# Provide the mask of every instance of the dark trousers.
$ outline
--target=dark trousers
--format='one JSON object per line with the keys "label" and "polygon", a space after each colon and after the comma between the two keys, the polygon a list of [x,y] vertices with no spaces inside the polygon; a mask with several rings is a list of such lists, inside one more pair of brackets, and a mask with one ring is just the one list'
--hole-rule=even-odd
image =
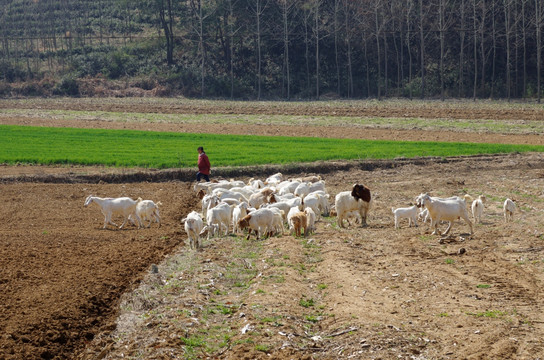
{"label": "dark trousers", "polygon": [[208,175],[200,173],[201,172],[197,172],[196,178],[199,183],[201,179],[201,177],[207,182],[211,181],[210,180]]}

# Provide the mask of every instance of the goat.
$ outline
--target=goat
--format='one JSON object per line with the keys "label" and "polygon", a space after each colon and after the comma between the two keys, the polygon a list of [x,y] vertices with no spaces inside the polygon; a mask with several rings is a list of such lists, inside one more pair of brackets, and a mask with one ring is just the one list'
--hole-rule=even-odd
{"label": "goat", "polygon": [[281,173],[277,173],[273,175],[272,175],[265,180],[264,184],[269,185],[276,185],[280,183],[283,179],[283,175]]}
{"label": "goat", "polygon": [[307,230],[307,234],[314,233],[316,228],[315,227],[316,215],[312,208],[308,207],[304,209],[307,219],[307,225],[305,231],[305,235]]}
{"label": "goat", "polygon": [[[140,217],[141,221],[149,221],[149,224],[146,226],[148,229],[153,221],[157,222],[160,229],[161,225],[161,220],[158,206],[161,206],[163,204],[161,202],[155,203],[151,200],[143,200],[137,204],[136,209],[136,214]],[[134,225],[135,223],[133,219],[132,220],[132,215],[129,215],[129,219]]]}
{"label": "goat", "polygon": [[505,222],[508,222],[513,220],[513,215],[516,210],[516,205],[514,200],[507,198],[504,203],[503,207],[503,211]]}
{"label": "goat", "polygon": [[302,233],[302,231],[304,232],[304,236],[307,236],[308,232],[307,228],[308,224],[307,216],[305,212],[304,212],[299,211],[295,213],[289,218],[289,222],[290,228],[294,230],[295,234],[295,236],[300,237]]}
{"label": "goat", "polygon": [[248,185],[255,189],[261,189],[265,187],[265,185],[262,180],[252,178],[248,181],[247,185]]}
{"label": "goat", "polygon": [[481,223],[481,218],[483,213],[484,207],[484,203],[486,202],[486,198],[485,195],[480,195],[477,199],[473,201],[471,207],[472,213],[474,220],[475,223]]}
{"label": "goat", "polygon": [[418,217],[418,219],[422,221],[424,223],[426,223],[429,218],[430,218],[429,214],[428,209],[424,208],[419,212]]}
{"label": "goat", "polygon": [[193,249],[197,249],[201,247],[200,234],[203,229],[203,221],[199,213],[193,211],[187,215],[187,217],[181,220],[181,223],[184,224],[184,228],[188,236],[190,248]]}
{"label": "goat", "polygon": [[325,182],[323,180],[319,180],[319,181],[311,183],[309,183],[309,190],[310,192],[321,191],[326,192],[325,186]]}
{"label": "goat", "polygon": [[335,198],[335,206],[337,214],[337,222],[340,227],[344,228],[343,221],[348,213],[352,211],[357,211],[361,217],[361,226],[363,227],[367,226],[367,218],[371,203],[371,194],[369,189],[365,186],[361,184],[354,184],[352,190],[338,193]]}
{"label": "goat", "polygon": [[[220,203],[213,208],[209,208],[207,212],[206,220],[207,226],[214,225],[214,224],[219,226],[219,230],[222,230],[224,225],[225,229],[224,235],[226,236],[230,227],[230,220],[232,216],[232,209],[235,205],[230,205],[226,203]],[[208,233],[208,240],[210,237],[210,233]]]}
{"label": "goat", "polygon": [[[277,186],[279,195],[293,194],[294,193],[296,189],[301,183],[300,181],[291,181],[286,183],[282,183]],[[285,184],[283,186],[279,186],[283,184]]]}
{"label": "goat", "polygon": [[238,205],[234,207],[232,213],[233,233],[237,234],[239,231],[238,223],[241,219],[247,215],[248,205],[247,203],[243,202]]}
{"label": "goat", "polygon": [[394,214],[395,224],[395,229],[399,229],[399,221],[404,218],[407,218],[409,221],[409,227],[411,227],[413,222],[416,228],[417,226],[418,207],[416,205],[412,205],[414,206],[403,208],[391,209],[393,214]]}
{"label": "goat", "polygon": [[307,183],[303,182],[298,185],[294,192],[294,195],[298,197],[303,198],[310,193],[310,186],[309,188],[310,183]]}
{"label": "goat", "polygon": [[291,207],[287,202],[282,201],[282,202],[271,203],[267,204],[263,204],[259,207],[262,208],[270,208],[268,209],[276,208],[282,210],[284,214],[283,217],[283,218],[286,222],[287,218],[286,219],[287,215]]}
{"label": "goat", "polygon": [[275,191],[268,187],[263,189],[257,193],[251,195],[248,202],[251,207],[260,208],[258,207],[264,203],[268,203],[269,202],[269,198],[274,192]]}
{"label": "goat", "polygon": [[449,225],[444,234],[448,234],[451,229],[453,222],[459,218],[463,218],[470,228],[470,234],[473,235],[473,226],[468,216],[468,212],[466,207],[466,203],[462,198],[447,200],[432,199],[428,194],[421,194],[419,197],[421,204],[428,209],[431,220],[431,226],[434,230],[432,235],[439,233],[438,225],[441,220],[448,221]]}
{"label": "goat", "polygon": [[272,228],[268,231],[269,236],[275,235],[279,233],[280,233],[282,236],[285,231],[284,224],[284,217],[286,216],[284,211],[278,208],[274,207],[270,207],[268,208],[274,212],[274,216],[272,224]]}
{"label": "goat", "polygon": [[111,224],[117,227],[118,225],[112,221],[112,215],[121,215],[125,218],[122,224],[119,228],[120,230],[129,220],[129,215],[133,214],[138,224],[138,229],[143,225],[140,218],[136,212],[136,205],[143,200],[139,197],[136,201],[128,197],[112,198],[102,198],[90,195],[86,199],[84,206],[86,207],[94,202],[101,208],[101,211],[105,217],[103,229],[106,229],[107,224]]}
{"label": "goat", "polygon": [[[257,239],[261,238],[261,235],[266,233],[273,228],[275,212],[270,209],[264,208],[253,211],[241,219],[238,223],[238,227],[242,230],[246,229],[253,230],[257,232]],[[249,239],[250,235],[249,233],[246,239]]]}
{"label": "goat", "polygon": [[322,203],[320,199],[320,195],[316,194],[311,194],[313,195],[307,195],[303,200],[303,207],[306,208],[311,208],[313,211],[315,215],[321,214],[320,207]]}

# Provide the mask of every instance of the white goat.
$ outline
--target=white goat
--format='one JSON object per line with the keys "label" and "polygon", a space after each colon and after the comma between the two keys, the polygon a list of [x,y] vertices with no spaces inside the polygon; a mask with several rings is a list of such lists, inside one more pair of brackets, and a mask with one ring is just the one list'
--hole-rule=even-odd
{"label": "white goat", "polygon": [[[253,230],[257,232],[257,238],[259,239],[261,235],[266,233],[274,228],[274,222],[275,212],[270,209],[264,208],[253,211],[240,220],[239,219],[238,225],[241,230],[248,228],[250,231]],[[250,235],[248,233],[248,240]]]}
{"label": "white goat", "polygon": [[270,208],[268,209],[276,208],[282,210],[284,214],[283,217],[284,221],[288,220],[287,219],[287,215],[291,207],[287,202],[281,201],[283,202],[278,202],[270,204],[264,204],[259,208]]}
{"label": "white goat", "polygon": [[310,193],[310,186],[309,188],[310,183],[304,182],[298,185],[294,192],[294,195],[298,197],[303,198]]}
{"label": "white goat", "polygon": [[449,225],[444,234],[448,234],[451,229],[453,222],[459,218],[463,218],[470,228],[470,234],[473,234],[473,226],[468,216],[468,212],[466,206],[466,202],[462,199],[443,200],[433,199],[427,194],[422,194],[418,197],[420,200],[422,205],[428,209],[431,220],[431,226],[434,230],[432,234],[441,233],[437,226],[441,220],[448,221]]}
{"label": "white goat", "polygon": [[513,215],[516,210],[516,205],[514,201],[508,198],[507,198],[504,203],[503,207],[503,211],[505,222],[508,222],[513,220]]}
{"label": "white goat", "polygon": [[277,173],[273,175],[272,175],[266,179],[264,183],[267,185],[276,185],[283,181],[283,176],[281,173]]}
{"label": "white goat", "polygon": [[107,224],[111,224],[117,227],[118,225],[112,221],[112,216],[117,215],[121,215],[125,218],[122,224],[119,228],[120,230],[129,220],[129,215],[133,214],[138,224],[138,229],[143,225],[140,218],[136,212],[136,205],[143,200],[139,197],[136,201],[128,197],[112,198],[102,198],[90,195],[86,199],[84,206],[86,207],[94,202],[100,207],[103,214],[105,216],[103,229],[106,229]]}
{"label": "white goat", "polygon": [[209,208],[212,208],[216,206],[219,202],[219,198],[217,195],[213,194],[208,194],[203,197],[201,201],[202,207],[202,217],[205,218],[207,217],[207,212]]}
{"label": "white goat", "polygon": [[284,211],[278,208],[274,207],[272,207],[268,208],[274,212],[274,216],[272,225],[272,229],[268,229],[270,234],[273,230],[275,235],[279,233],[279,234],[283,235],[285,231],[284,224],[284,218],[286,215]]}
{"label": "white goat", "polygon": [[[235,205],[229,205],[225,203],[220,203],[212,208],[208,208],[206,222],[208,226],[213,225],[218,225],[220,231],[225,227],[224,235],[227,236],[230,226],[230,222],[232,215],[232,210]],[[208,240],[210,237],[210,233],[208,233]]]}
{"label": "white goat", "polygon": [[416,205],[412,205],[414,206],[403,208],[398,208],[396,209],[392,208],[392,212],[394,215],[395,225],[395,229],[399,229],[399,223],[401,219],[406,218],[409,220],[409,227],[411,227],[413,222],[416,228],[417,227],[417,223],[418,209]]}
{"label": "white goat", "polygon": [[268,203],[269,201],[270,203],[269,198],[274,192],[275,191],[268,187],[263,189],[257,193],[251,195],[248,202],[251,207],[259,208],[263,203]]}
{"label": "white goat", "polygon": [[306,213],[307,219],[307,224],[306,231],[309,233],[307,234],[314,233],[316,228],[315,226],[316,218],[316,213],[310,207],[306,207],[304,211]]}
{"label": "white goat", "polygon": [[238,205],[234,207],[232,213],[233,233],[236,234],[239,232],[238,222],[244,217],[247,215],[248,205],[247,203],[243,202]]}
{"label": "white goat", "polygon": [[481,223],[481,218],[483,214],[484,206],[485,201],[486,203],[486,199],[485,195],[480,195],[477,199],[473,201],[471,207],[472,213],[474,220],[475,223]]}
{"label": "white goat", "polygon": [[323,180],[319,180],[319,181],[313,183],[309,183],[310,192],[321,191],[326,192],[325,186],[325,182]]}
{"label": "white goat", "polygon": [[[156,222],[160,225],[158,225],[159,229],[161,225],[161,220],[159,210],[159,206],[163,205],[161,202],[155,203],[151,200],[143,200],[137,204],[136,209],[136,214],[140,217],[141,221],[149,221],[149,224],[145,227],[149,228],[152,222]],[[134,222],[132,219],[132,215],[129,215],[129,219],[130,219],[134,225]]]}
{"label": "white goat", "polygon": [[265,185],[263,181],[258,179],[251,178],[248,182],[247,186],[248,185],[249,185],[253,188],[259,190],[257,189],[261,189],[265,187]]}
{"label": "white goat", "polygon": [[279,195],[293,194],[294,193],[296,189],[301,183],[300,181],[291,181],[289,182],[288,182],[284,185],[280,187],[283,183],[279,185],[278,186],[279,192],[278,190]]}
{"label": "white goat", "polygon": [[320,195],[316,194],[311,194],[313,195],[307,195],[303,200],[303,207],[306,208],[310,208],[314,211],[314,216],[316,215],[319,217],[321,215],[320,206],[322,203]]}
{"label": "white goat", "polygon": [[203,221],[199,213],[193,211],[187,215],[187,217],[181,220],[181,223],[184,224],[184,228],[188,236],[190,248],[193,249],[197,249],[201,247],[200,234],[203,229]]}

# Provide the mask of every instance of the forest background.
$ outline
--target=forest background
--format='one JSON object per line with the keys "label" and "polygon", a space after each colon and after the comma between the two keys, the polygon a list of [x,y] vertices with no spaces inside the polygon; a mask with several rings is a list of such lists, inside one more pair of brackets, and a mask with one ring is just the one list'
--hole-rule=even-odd
{"label": "forest background", "polygon": [[424,98],[474,98],[532,99],[541,102],[542,35],[544,4],[540,0],[174,0],[0,0],[0,96],[176,96],[262,100],[266,99],[379,98],[389,97]]}

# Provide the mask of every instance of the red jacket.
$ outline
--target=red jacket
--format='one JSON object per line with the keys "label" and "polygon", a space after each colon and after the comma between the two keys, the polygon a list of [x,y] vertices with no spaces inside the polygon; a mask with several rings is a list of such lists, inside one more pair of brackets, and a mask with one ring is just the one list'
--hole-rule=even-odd
{"label": "red jacket", "polygon": [[209,159],[205,153],[206,152],[202,152],[199,156],[198,161],[198,168],[200,173],[205,175],[209,175],[210,173],[210,169],[211,167]]}

